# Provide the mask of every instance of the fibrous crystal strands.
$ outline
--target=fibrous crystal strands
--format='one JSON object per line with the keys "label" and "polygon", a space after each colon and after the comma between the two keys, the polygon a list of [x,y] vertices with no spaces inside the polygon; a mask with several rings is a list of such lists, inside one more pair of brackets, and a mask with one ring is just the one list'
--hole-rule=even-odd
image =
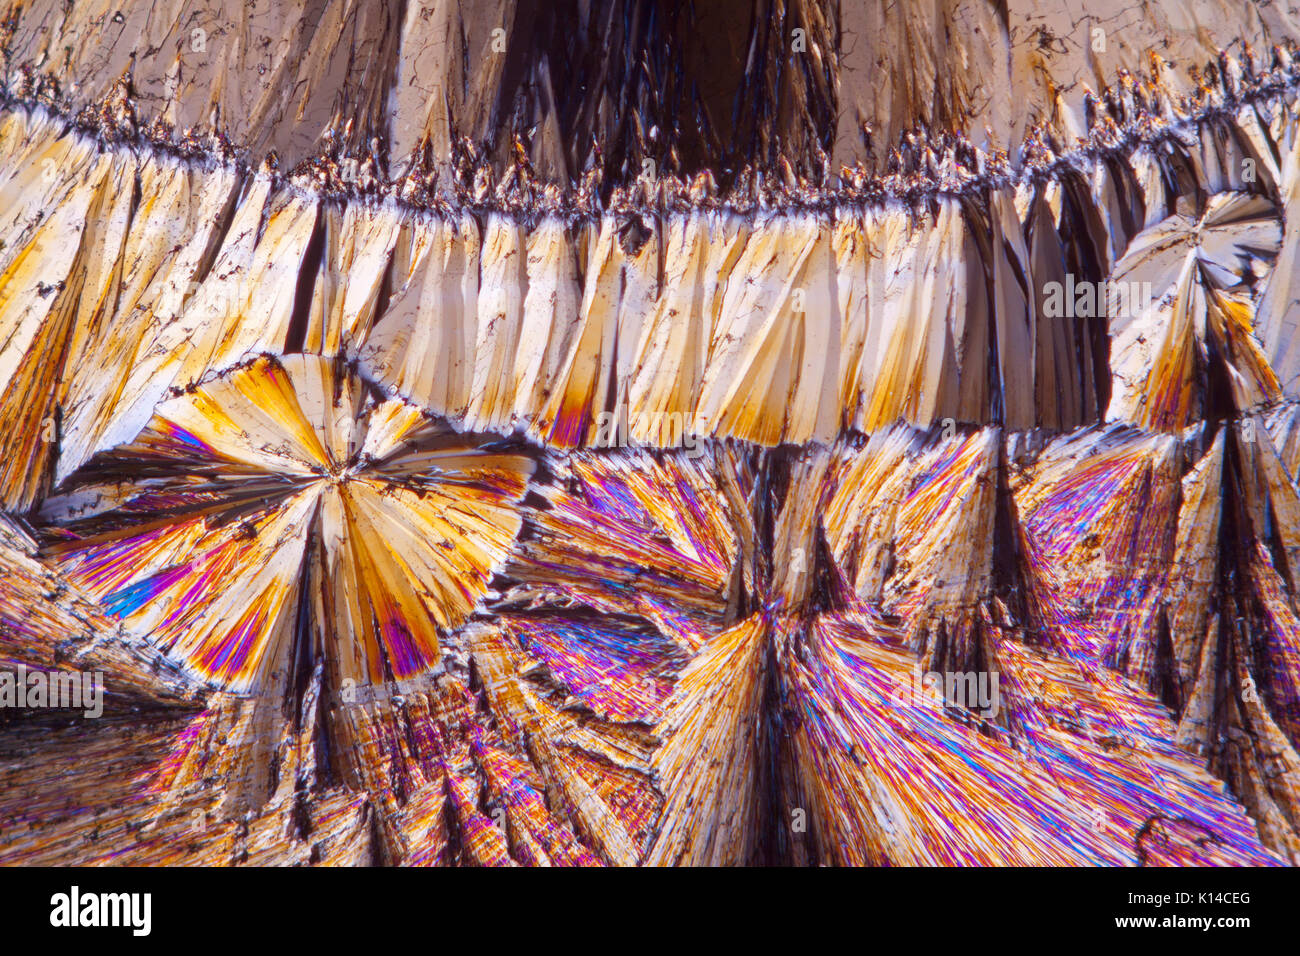
{"label": "fibrous crystal strands", "polygon": [[1295,53],[1271,6],[1247,27],[1224,9],[1193,30],[1173,0],[1134,12],[1133,36],[1166,38],[1159,54],[1118,37],[1081,59],[1069,10],[902,4],[879,10],[804,1],[678,11],[501,4],[473,15],[440,3],[388,30],[383,6],[321,18],[253,9],[236,26],[215,6],[27,8],[6,20],[6,96],[0,120],[0,566],[0,654],[6,667],[102,669],[106,715],[65,725],[35,707],[1,712],[0,858],[6,862],[535,864],[1264,863],[1300,853],[1296,374],[1292,332],[1297,129]]}

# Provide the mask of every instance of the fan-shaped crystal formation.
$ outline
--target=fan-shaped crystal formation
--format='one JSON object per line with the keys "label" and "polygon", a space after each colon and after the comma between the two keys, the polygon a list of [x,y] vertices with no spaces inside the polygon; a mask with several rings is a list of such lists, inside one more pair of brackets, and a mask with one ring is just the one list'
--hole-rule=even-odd
{"label": "fan-shaped crystal formation", "polygon": [[529,458],[488,449],[397,400],[380,400],[345,367],[317,355],[257,358],[161,404],[137,440],[95,460],[42,510],[57,530],[47,553],[69,580],[83,587],[133,632],[163,647],[198,675],[234,690],[262,688],[290,665],[297,641],[308,641],[311,655],[326,659],[337,681],[372,683],[410,677],[439,663],[439,633],[459,626],[471,612],[520,526],[516,506],[533,467]]}

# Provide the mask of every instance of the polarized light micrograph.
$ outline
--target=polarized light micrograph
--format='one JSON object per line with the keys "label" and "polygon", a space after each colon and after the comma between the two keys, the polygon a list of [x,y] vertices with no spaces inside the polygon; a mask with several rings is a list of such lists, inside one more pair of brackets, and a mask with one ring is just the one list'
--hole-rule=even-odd
{"label": "polarized light micrograph", "polygon": [[26,0],[0,24],[0,863],[178,865],[1283,865],[1300,861],[1300,17],[1284,3],[1115,0],[1104,17],[1067,0],[833,0],[368,2]]}

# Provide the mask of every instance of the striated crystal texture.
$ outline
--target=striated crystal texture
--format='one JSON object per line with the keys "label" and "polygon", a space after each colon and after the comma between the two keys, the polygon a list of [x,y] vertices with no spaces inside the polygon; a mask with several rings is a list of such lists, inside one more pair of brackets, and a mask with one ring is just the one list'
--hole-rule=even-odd
{"label": "striated crystal texture", "polygon": [[0,141],[0,864],[427,865],[1268,865],[1300,862],[1300,62],[1295,11],[1264,0],[1116,0],[1103,15],[1066,0],[777,0],[425,3],[31,0],[4,16]]}

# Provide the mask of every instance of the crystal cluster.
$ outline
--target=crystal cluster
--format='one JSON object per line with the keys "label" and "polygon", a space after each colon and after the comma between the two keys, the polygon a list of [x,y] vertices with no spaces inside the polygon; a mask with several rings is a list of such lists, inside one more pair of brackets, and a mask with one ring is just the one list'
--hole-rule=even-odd
{"label": "crystal cluster", "polygon": [[1272,864],[1300,861],[1300,55],[1272,4],[1166,1],[1076,23],[1065,2],[707,4],[411,4],[247,4],[175,0],[124,8],[38,0],[7,16],[0,126],[0,672],[104,676],[103,716],[0,702],[0,863],[700,865]]}

